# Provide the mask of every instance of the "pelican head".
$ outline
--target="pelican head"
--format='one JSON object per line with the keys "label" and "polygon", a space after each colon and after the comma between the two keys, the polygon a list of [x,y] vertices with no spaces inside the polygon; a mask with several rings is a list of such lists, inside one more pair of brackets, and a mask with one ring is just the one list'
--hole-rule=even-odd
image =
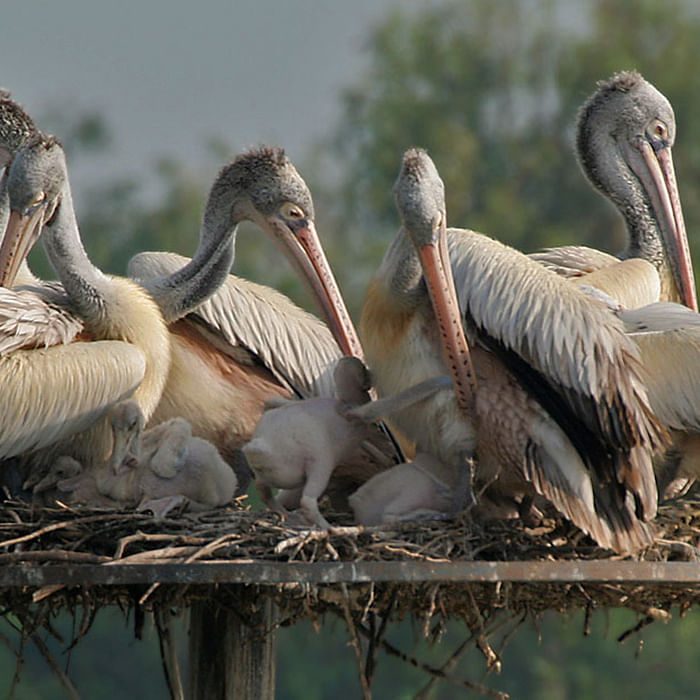
{"label": "pelican head", "polygon": [[343,300],[323,250],[315,227],[313,201],[306,184],[281,148],[262,147],[247,152],[222,169],[211,190],[205,218],[221,221],[228,210],[236,222],[246,219],[254,222],[275,239],[310,289],[343,353],[361,356],[361,347]]}
{"label": "pelican head", "polygon": [[138,465],[140,457],[140,437],[145,425],[145,421],[143,413],[137,402],[133,400],[125,400],[115,405],[109,412],[109,418],[113,433],[113,448],[109,463],[110,468],[115,475],[124,469]]}
{"label": "pelican head", "polygon": [[675,117],[669,101],[637,72],[621,72],[598,84],[596,92],[587,100],[580,111],[577,127],[577,150],[582,168],[592,184],[615,203],[626,218],[631,237],[640,239],[640,245],[654,245],[656,238],[661,238],[650,262],[669,265],[682,301],[693,310],[698,310],[693,271],[671,153],[676,135]]}
{"label": "pelican head", "polygon": [[59,205],[64,190],[66,166],[63,149],[59,141],[51,136],[37,135],[17,153],[9,170],[7,181],[7,189],[10,200],[10,215],[0,249],[0,285],[11,286],[22,263],[40,236],[43,226],[51,221]]}
{"label": "pelican head", "polygon": [[400,172],[394,187],[395,198],[403,227],[413,242],[419,255],[425,281],[443,342],[443,355],[454,381],[460,407],[469,412],[473,407],[476,385],[468,345],[464,332],[455,288],[447,245],[446,212],[443,183],[433,162],[424,150],[415,148],[407,151],[404,155]]}
{"label": "pelican head", "polygon": [[38,132],[32,120],[19,104],[12,100],[9,92],[0,89],[0,168],[7,166],[18,150],[31,140]]}

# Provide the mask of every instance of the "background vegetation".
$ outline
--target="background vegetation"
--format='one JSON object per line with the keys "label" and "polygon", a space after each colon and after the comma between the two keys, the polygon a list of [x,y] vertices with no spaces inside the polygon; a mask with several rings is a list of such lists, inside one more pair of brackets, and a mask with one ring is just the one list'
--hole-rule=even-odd
{"label": "background vegetation", "polygon": [[[352,311],[357,316],[366,285],[398,225],[390,190],[404,149],[415,144],[429,149],[446,183],[449,222],[485,232],[526,251],[566,243],[586,243],[615,253],[623,244],[623,228],[614,210],[585,183],[572,152],[572,138],[577,109],[600,80],[621,69],[638,69],[670,99],[676,111],[678,135],[674,156],[692,249],[698,251],[700,212],[700,11],[692,0],[569,1],[565,0],[474,0],[388,16],[366,40],[372,67],[344,92],[344,116],[332,133],[319,136],[318,146],[299,167],[314,193],[319,229]],[[695,696],[700,679],[693,640],[700,637],[700,623],[696,614],[665,627],[655,625],[644,634],[647,645],[638,660],[634,648],[617,646],[614,637],[635,621],[618,611],[606,622],[601,612],[592,638],[582,639],[580,619],[544,618],[539,630],[519,631],[505,653],[503,674],[490,683],[519,697],[546,698],[633,696],[640,698]],[[160,184],[158,197],[143,198],[140,181],[116,181],[98,191],[81,192],[79,218],[88,249],[95,261],[109,271],[123,272],[129,256],[142,249],[169,249],[189,255],[195,248],[202,206],[208,186],[187,164],[174,159],[154,164]],[[86,697],[158,697],[164,694],[154,638],[134,643],[112,612],[102,614],[90,639],[72,653],[70,668]],[[324,698],[359,694],[353,657],[341,625],[327,625],[318,636],[306,625],[281,632],[279,655],[279,698]],[[306,305],[306,297],[284,261],[254,228],[242,228],[234,272],[276,286]],[[105,159],[116,147],[99,115],[67,115],[64,137],[71,158]],[[424,683],[414,671],[389,659],[382,660],[376,686],[377,697],[412,697]],[[17,697],[51,697],[58,693],[40,660],[29,655]],[[424,654],[446,657],[466,631],[456,622],[441,643]],[[466,659],[463,666],[466,677],[478,678],[484,665],[480,659]],[[14,659],[9,652],[0,658],[0,678],[11,679]],[[225,142],[212,145],[212,159],[222,164],[230,155]],[[31,260],[38,274],[51,276],[39,250]],[[407,622],[395,632],[405,645],[414,635]],[[434,697],[455,697],[455,689],[443,688]]]}

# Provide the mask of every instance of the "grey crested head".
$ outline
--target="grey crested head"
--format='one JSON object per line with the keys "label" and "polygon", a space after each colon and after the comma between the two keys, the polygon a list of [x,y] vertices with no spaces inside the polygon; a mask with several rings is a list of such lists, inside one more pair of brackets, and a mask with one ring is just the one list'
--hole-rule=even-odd
{"label": "grey crested head", "polygon": [[637,138],[653,140],[655,150],[673,146],[676,134],[675,116],[671,105],[666,97],[636,71],[623,71],[615,74],[607,80],[598,82],[595,92],[588,98],[579,111],[576,132],[576,147],[584,171],[598,187],[596,169],[602,148],[609,148],[615,144],[633,143]]}
{"label": "grey crested head", "polygon": [[23,213],[28,209],[42,202],[57,202],[65,181],[66,173],[65,155],[60,141],[52,136],[35,135],[18,153],[10,167],[7,186],[12,209]]}
{"label": "grey crested head", "polygon": [[284,206],[291,203],[297,210],[293,217],[312,221],[314,217],[313,203],[308,187],[284,152],[283,148],[262,146],[240,155],[231,163],[222,168],[212,188],[210,198],[212,202],[233,200],[232,205],[240,212],[234,212],[234,216],[241,219],[249,217],[249,206],[263,216],[271,216],[281,213],[285,215]]}
{"label": "grey crested head", "polygon": [[432,232],[445,215],[445,202],[444,185],[432,160],[424,149],[412,148],[405,152],[399,174],[394,187],[394,193],[398,210],[404,226],[413,236],[421,232]]}
{"label": "grey crested head", "polygon": [[24,146],[37,135],[38,131],[33,121],[22,107],[9,97],[10,93],[0,88],[0,166],[4,165]]}

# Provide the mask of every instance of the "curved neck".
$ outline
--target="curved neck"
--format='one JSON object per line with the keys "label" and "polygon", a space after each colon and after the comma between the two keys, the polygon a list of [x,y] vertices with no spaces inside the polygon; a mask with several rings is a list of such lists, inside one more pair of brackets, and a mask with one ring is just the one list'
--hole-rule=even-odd
{"label": "curved neck", "polygon": [[213,207],[209,202],[203,218],[198,247],[192,259],[182,268],[173,274],[143,283],[160,308],[166,322],[170,323],[184,316],[216,292],[226,279],[234,260],[235,238],[237,221],[232,222],[222,211]]}
{"label": "curved neck", "polygon": [[52,222],[44,226],[43,244],[50,261],[69,296],[75,304],[79,313],[87,322],[94,321],[98,322],[104,320],[105,308],[110,292],[110,279],[96,267],[89,258],[84,248],[80,236],[68,179],[65,177],[58,207]]}
{"label": "curved neck", "polygon": [[618,204],[618,208],[625,220],[628,236],[628,242],[626,247],[619,255],[622,259],[637,257],[642,258],[653,264],[658,269],[664,269],[669,266],[662,242],[661,233],[656,219],[651,212],[651,208],[647,198],[641,193],[641,188],[637,188],[636,192],[622,205]]}
{"label": "curved neck", "polygon": [[660,269],[667,264],[659,225],[654,215],[651,203],[639,181],[624,158],[617,141],[609,135],[604,138],[597,135],[601,130],[584,130],[579,134],[578,153],[581,166],[592,185],[604,196],[611,201],[625,220],[628,238],[627,247],[617,256],[623,258],[640,257],[646,259]]}

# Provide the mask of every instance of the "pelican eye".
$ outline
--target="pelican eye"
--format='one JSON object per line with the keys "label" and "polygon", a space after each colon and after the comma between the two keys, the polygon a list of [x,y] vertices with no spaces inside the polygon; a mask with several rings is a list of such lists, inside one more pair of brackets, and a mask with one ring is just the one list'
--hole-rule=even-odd
{"label": "pelican eye", "polygon": [[668,130],[666,125],[662,121],[658,120],[654,120],[651,124],[648,130],[649,135],[653,140],[664,141],[664,142],[668,140]]}
{"label": "pelican eye", "polygon": [[287,219],[300,220],[305,218],[305,214],[303,210],[297,205],[291,202],[285,202],[280,209],[282,216]]}
{"label": "pelican eye", "polygon": [[46,200],[46,195],[45,191],[41,190],[34,197],[28,204],[26,209],[30,210],[34,209]]}

